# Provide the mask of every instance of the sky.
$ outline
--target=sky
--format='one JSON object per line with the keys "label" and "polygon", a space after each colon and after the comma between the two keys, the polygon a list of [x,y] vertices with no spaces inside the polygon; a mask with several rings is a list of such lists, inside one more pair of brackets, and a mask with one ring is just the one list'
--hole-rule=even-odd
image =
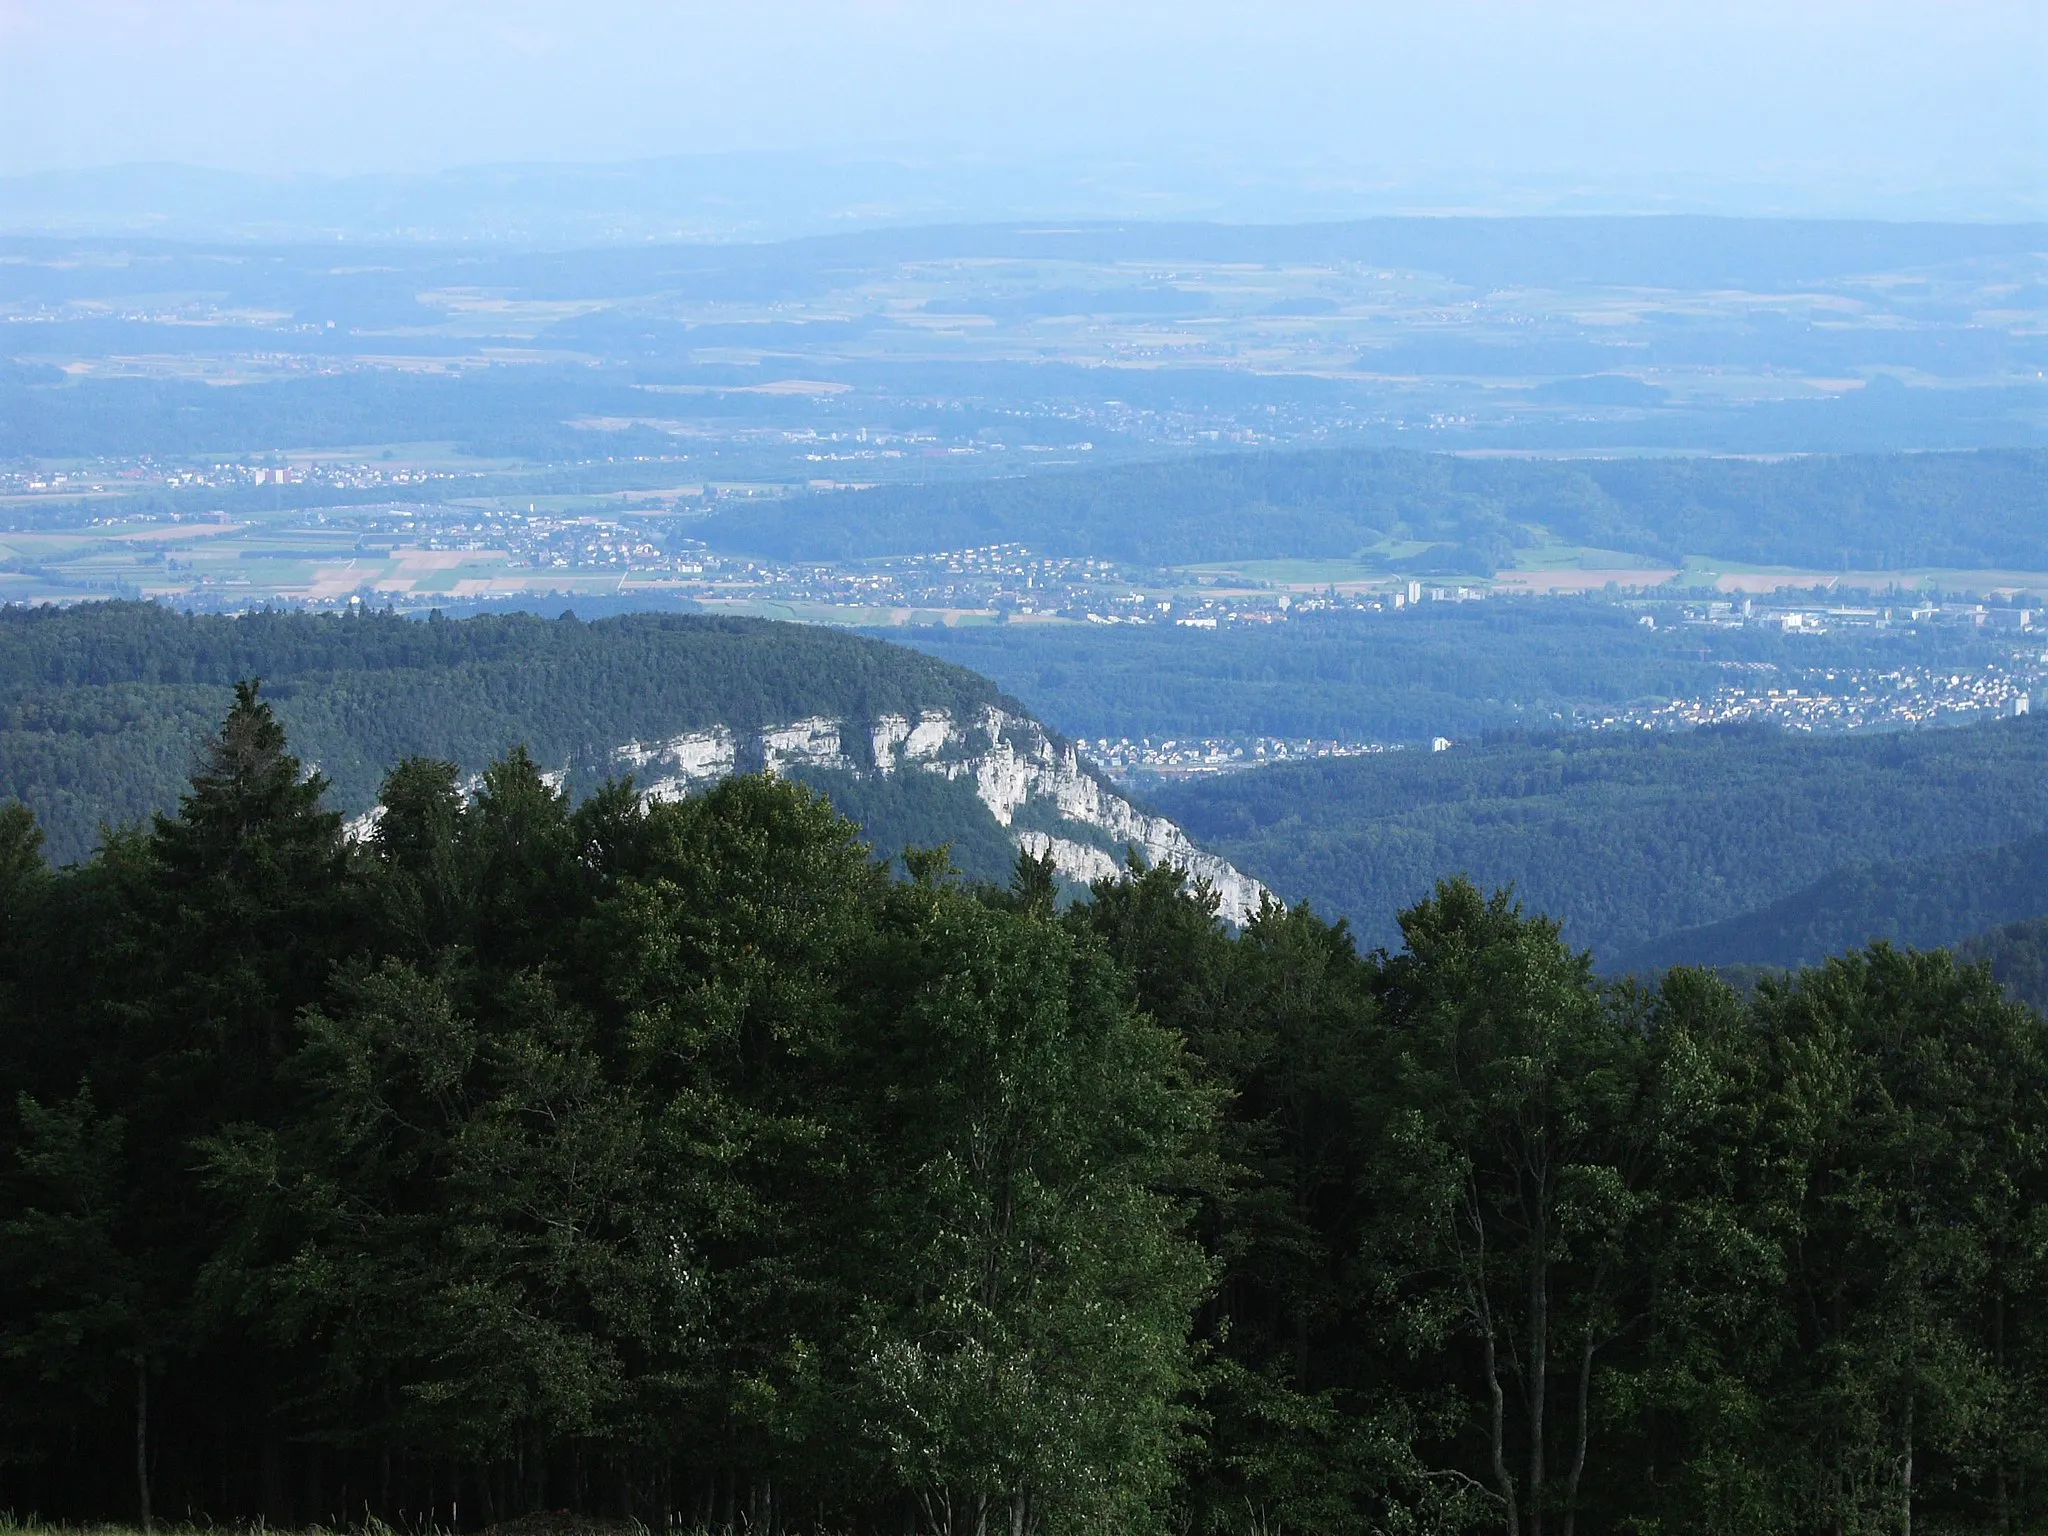
{"label": "sky", "polygon": [[1304,176],[1427,178],[1448,191],[1559,177],[1621,188],[1679,183],[1775,188],[1840,204],[1930,197],[1989,215],[2048,188],[2048,0],[1289,0],[573,0],[0,0],[0,175],[152,161],[275,174],[418,172],[507,161],[605,162],[734,152],[1260,165]]}

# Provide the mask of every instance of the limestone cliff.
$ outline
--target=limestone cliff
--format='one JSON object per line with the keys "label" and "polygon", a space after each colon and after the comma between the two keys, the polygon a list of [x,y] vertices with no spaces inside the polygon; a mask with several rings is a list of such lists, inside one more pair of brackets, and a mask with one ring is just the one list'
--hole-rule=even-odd
{"label": "limestone cliff", "polygon": [[1269,895],[1263,885],[1197,845],[1172,821],[1141,812],[1097,777],[1071,745],[1057,744],[1037,721],[991,707],[964,721],[943,710],[926,710],[916,718],[890,714],[859,724],[818,716],[740,736],[722,727],[651,742],[630,741],[614,750],[615,764],[634,775],[650,796],[674,796],[737,771],[872,774],[924,773],[970,782],[980,802],[1017,845],[1041,857],[1049,850],[1061,875],[1084,883],[1123,872],[1125,851],[1134,851],[1148,864],[1171,863],[1215,889],[1224,918],[1241,925]]}

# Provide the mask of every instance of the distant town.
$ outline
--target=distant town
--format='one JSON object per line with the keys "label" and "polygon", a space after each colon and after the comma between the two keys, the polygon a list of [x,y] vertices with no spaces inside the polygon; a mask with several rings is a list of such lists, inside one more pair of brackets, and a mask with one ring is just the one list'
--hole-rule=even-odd
{"label": "distant town", "polygon": [[1797,686],[1767,663],[1724,664],[1751,669],[1747,678],[1703,698],[1675,699],[1581,719],[1580,723],[1601,728],[1636,726],[1650,728],[1765,722],[1800,731],[1832,731],[1934,724],[1952,720],[2029,714],[2032,696],[2048,685],[2048,651],[2016,654],[2010,665],[1991,664],[1979,671],[1843,669],[1804,675]]}

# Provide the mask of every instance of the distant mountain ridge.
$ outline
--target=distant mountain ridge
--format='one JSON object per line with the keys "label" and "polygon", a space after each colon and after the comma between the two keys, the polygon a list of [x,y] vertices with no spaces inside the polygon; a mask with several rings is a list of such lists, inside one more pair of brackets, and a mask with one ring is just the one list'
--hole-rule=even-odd
{"label": "distant mountain ridge", "polygon": [[1347,448],[1235,453],[952,484],[893,485],[804,496],[718,513],[697,529],[716,547],[794,559],[851,559],[1019,541],[1042,553],[1158,564],[1284,557],[1350,558],[1389,538],[1444,545],[1420,563],[1480,574],[1511,563],[1537,527],[1569,542],[1675,562],[1690,554],[1820,569],[1900,570],[1919,566],[2048,569],[2048,452],[2021,449],[1811,456],[1768,462],[1732,458],[1499,460],[1400,450]]}
{"label": "distant mountain ridge", "polygon": [[1680,195],[1667,173],[1648,188],[1599,194],[1570,176],[1540,190],[1526,175],[1490,185],[1469,176],[1350,186],[1266,160],[1140,164],[1077,158],[1021,163],[976,156],[905,161],[878,156],[737,152],[598,163],[546,162],[476,164],[429,172],[340,175],[247,173],[158,161],[0,176],[0,235],[291,245],[345,241],[487,253],[765,243],[822,245],[834,259],[917,241],[946,256],[1115,254],[1267,262],[1303,253],[1424,268],[1478,283],[1596,278],[1656,285],[1672,277],[1771,286],[1905,262],[1930,264],[2040,248],[2039,189],[2007,197],[2008,219],[1943,218],[1939,205],[1906,203],[1903,216],[1854,217],[1855,200],[1820,208],[1808,187],[1797,198],[1821,217],[1759,216],[1700,186]]}

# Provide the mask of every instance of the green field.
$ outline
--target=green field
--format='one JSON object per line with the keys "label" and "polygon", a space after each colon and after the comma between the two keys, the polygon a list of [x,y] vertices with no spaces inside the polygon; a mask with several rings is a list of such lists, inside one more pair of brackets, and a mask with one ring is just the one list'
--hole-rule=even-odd
{"label": "green field", "polygon": [[[1390,580],[1384,565],[1356,560],[1324,559],[1269,559],[1227,563],[1192,565],[1179,568],[1179,574],[1197,579],[1235,580],[1281,587],[1320,586]],[[1415,550],[1426,549],[1428,545],[1415,545]]]}
{"label": "green field", "polygon": [[1654,558],[1625,551],[1545,541],[1518,551],[1513,569],[1539,571],[1574,570],[1648,570],[1669,568]]}
{"label": "green field", "polygon": [[1747,563],[1703,556],[1687,556],[1679,580],[1684,586],[1749,591],[1769,590],[1774,586],[1793,588],[1829,587],[1849,591],[1924,593],[1931,595],[2048,593],[2048,571],[1942,567],[1831,571]]}

